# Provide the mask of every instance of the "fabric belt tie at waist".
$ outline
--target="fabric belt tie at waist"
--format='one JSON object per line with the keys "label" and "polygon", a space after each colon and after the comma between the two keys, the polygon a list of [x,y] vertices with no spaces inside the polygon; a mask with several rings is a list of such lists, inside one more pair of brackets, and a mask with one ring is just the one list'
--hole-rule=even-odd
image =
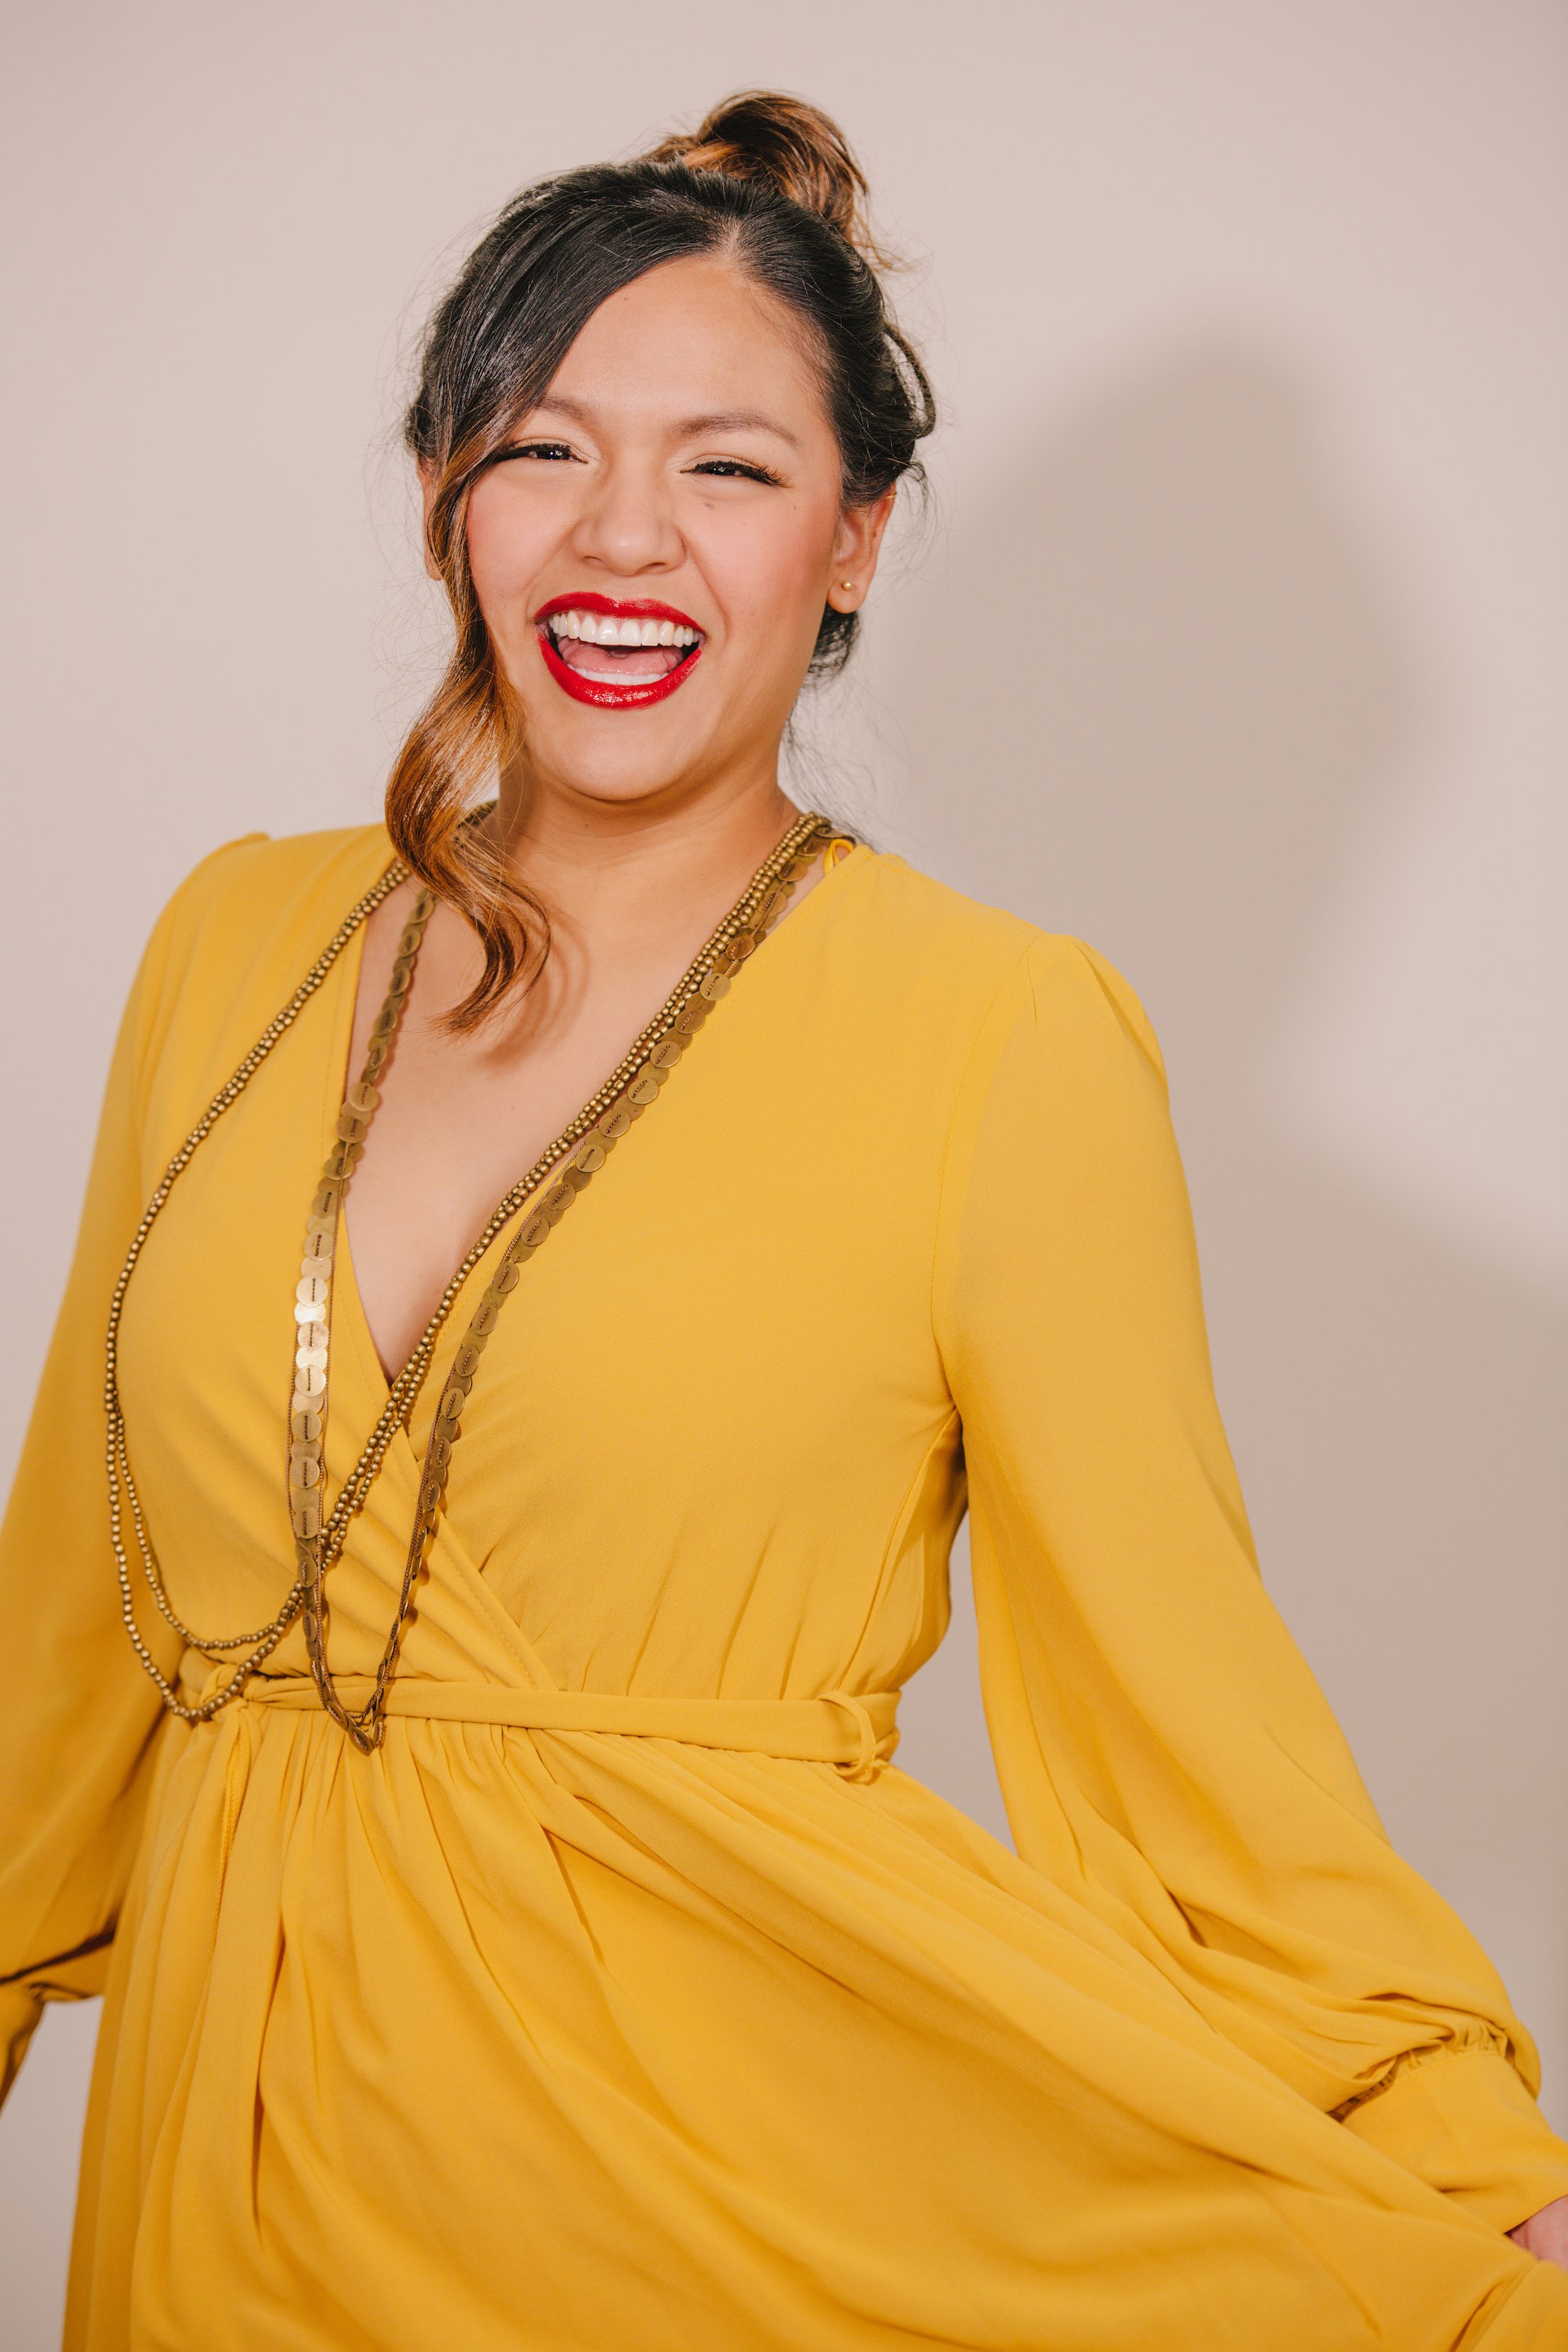
{"label": "fabric belt tie at waist", "polygon": [[[869,1781],[898,1745],[897,1690],[854,1696],[837,1690],[814,1698],[762,1700],[670,1697],[406,1678],[392,1681],[384,1699],[387,1717],[418,1718],[531,1729],[639,1736],[794,1760],[832,1762],[852,1780]],[[321,1706],[314,1683],[308,1675],[253,1676],[242,1694],[247,1703],[306,1712]],[[374,1685],[369,1676],[341,1676],[337,1687],[351,1709],[369,1699]]]}

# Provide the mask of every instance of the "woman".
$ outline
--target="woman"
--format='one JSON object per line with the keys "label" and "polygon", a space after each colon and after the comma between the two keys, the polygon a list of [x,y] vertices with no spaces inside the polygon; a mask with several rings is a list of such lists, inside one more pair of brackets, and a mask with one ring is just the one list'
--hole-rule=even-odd
{"label": "woman", "polygon": [[[573,173],[513,203],[437,313],[407,428],[458,640],[447,676],[399,758],[382,829],[234,844],[197,867],[160,920],[124,1019],[77,1261],[5,1534],[13,1703],[4,1721],[5,1975],[18,2053],[43,1999],[106,1990],[67,2326],[73,2347],[832,2352],[932,2344],[1062,2352],[1415,2352],[1568,2345],[1567,2150],[1538,2112],[1535,2050],[1475,1940],[1388,1843],[1323,1699],[1262,1591],[1209,1382],[1194,1250],[1155,1041],[1131,990],[1090,950],[962,899],[784,799],[777,750],[802,679],[848,652],[895,494],[932,418],[924,375],[883,307],[851,158],[812,109],[761,95],[631,165]],[[948,1547],[968,1496],[988,1712],[1018,1857],[890,1766],[897,1690],[942,1637]]]}

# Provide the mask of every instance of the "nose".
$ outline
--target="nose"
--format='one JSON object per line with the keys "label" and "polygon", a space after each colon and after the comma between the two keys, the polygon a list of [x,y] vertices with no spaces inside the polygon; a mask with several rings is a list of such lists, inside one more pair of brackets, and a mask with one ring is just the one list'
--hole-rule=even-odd
{"label": "nose", "polygon": [[677,570],[684,559],[684,545],[664,494],[658,469],[625,459],[605,466],[577,520],[573,536],[573,551],[582,562],[623,578]]}

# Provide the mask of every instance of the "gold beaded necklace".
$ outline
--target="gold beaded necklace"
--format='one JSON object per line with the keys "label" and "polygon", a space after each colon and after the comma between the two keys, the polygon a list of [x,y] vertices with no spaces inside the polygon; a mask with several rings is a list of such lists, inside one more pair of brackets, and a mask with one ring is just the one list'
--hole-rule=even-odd
{"label": "gold beaded necklace", "polygon": [[[236,1698],[302,1611],[307,1655],[322,1705],[361,1750],[371,1751],[383,1737],[385,1698],[416,1589],[439,1515],[465,1402],[501,1307],[533,1255],[630,1126],[657,1097],[665,1079],[819,855],[841,830],[817,813],[806,813],[785,834],[606,1081],[499,1204],[442,1295],[330,1513],[324,1511],[323,1481],[332,1267],[342,1202],[380,1098],[376,1084],[404,1014],[423,935],[436,899],[422,890],[399,940],[386,996],[373,1025],[362,1075],[347,1088],[331,1150],[310,1206],[294,1303],[295,1352],[289,1425],[288,1490],[297,1575],[269,1623],[234,1638],[198,1636],[172,1609],[132,1475],[118,1379],[119,1337],[126,1290],[153,1224],[190,1159],[314,994],[362,923],[409,875],[397,861],[353,907],[304,980],[203,1114],[168,1165],[137,1229],[112,1296],[105,1357],[110,1517],[123,1622],[137,1655],[171,1712],[186,1722],[205,1721]],[[328,1611],[324,1583],[398,1428],[405,1424],[460,1289],[507,1223],[527,1204],[531,1209],[510,1239],[460,1342],[431,1424],[397,1609],[365,1706],[352,1712],[340,1698],[327,1659]],[[129,1508],[144,1573],[160,1612],[191,1649],[234,1669],[216,1693],[192,1706],[157,1664],[136,1622],[132,1575],[123,1538],[122,1508]]]}

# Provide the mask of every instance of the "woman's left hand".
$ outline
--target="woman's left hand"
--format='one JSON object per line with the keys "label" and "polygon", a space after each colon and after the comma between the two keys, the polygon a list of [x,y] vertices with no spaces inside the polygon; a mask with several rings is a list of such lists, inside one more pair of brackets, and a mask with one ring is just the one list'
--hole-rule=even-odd
{"label": "woman's left hand", "polygon": [[1536,2256],[1568,2270],[1568,2195],[1552,2201],[1507,2233],[1513,2241]]}

